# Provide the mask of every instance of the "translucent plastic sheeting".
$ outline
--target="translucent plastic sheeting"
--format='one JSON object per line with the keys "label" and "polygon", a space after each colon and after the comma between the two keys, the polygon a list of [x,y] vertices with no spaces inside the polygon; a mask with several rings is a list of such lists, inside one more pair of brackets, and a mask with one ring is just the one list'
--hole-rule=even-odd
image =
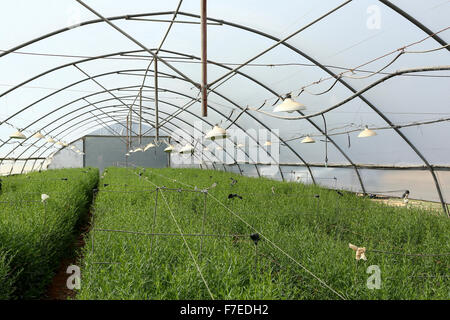
{"label": "translucent plastic sheeting", "polygon": [[[153,2],[134,0],[126,3],[105,1],[85,1],[105,17],[113,17],[112,22],[154,52],[161,44],[177,6],[181,3],[176,19],[158,55],[182,73],[177,72],[162,62],[158,62],[159,111],[160,131],[166,135],[183,132],[179,147],[190,142],[200,152],[206,143],[199,138],[216,124],[229,129],[240,128],[247,134],[246,141],[252,140],[252,130],[276,130],[280,141],[279,153],[268,151],[282,163],[372,164],[377,165],[448,165],[449,153],[445,139],[448,135],[448,97],[449,71],[413,73],[391,78],[325,115],[326,124],[321,116],[299,120],[282,120],[251,110],[241,115],[242,108],[259,108],[268,113],[288,94],[306,106],[304,113],[308,115],[333,106],[391,73],[404,69],[448,65],[449,51],[441,43],[449,40],[448,18],[450,3],[443,1],[372,1],[287,1],[282,3],[265,1],[208,1],[208,80],[210,84],[208,118],[202,118],[198,84],[201,80],[199,15],[201,2],[192,0]],[[137,122],[140,102],[139,89],[143,83],[143,122],[151,128],[155,120],[154,63],[149,67],[152,56],[144,49],[103,22],[78,25],[99,18],[74,0],[47,0],[38,2],[18,1],[6,3],[1,12],[0,29],[12,31],[3,34],[0,40],[0,50],[6,50],[59,29],[69,29],[28,45],[0,58],[0,156],[8,158],[45,157],[58,150],[55,146],[31,139],[18,143],[8,138],[12,132],[21,128],[28,138],[37,131],[69,143],[107,124],[124,123],[131,108],[133,122]],[[343,185],[355,188],[360,185],[354,170],[343,169],[351,174]],[[369,138],[357,138],[366,124],[378,134]],[[221,77],[250,59],[237,73],[218,81]],[[259,54],[291,34],[288,40],[254,59]],[[308,134],[317,142],[307,145],[300,142]],[[251,149],[246,145],[246,161],[253,162]],[[235,154],[235,147],[224,145],[225,153]],[[425,27],[442,40],[437,41],[425,32]],[[216,144],[210,161],[217,161]],[[225,157],[224,163],[232,164],[236,159]],[[413,123],[431,122],[418,126]],[[147,79],[142,81],[148,67]],[[372,176],[362,174],[363,180]],[[402,171],[399,177],[408,177]],[[438,189],[429,187],[430,193]],[[295,113],[283,116],[300,116]],[[411,15],[416,21],[407,20]],[[314,172],[325,172],[316,168]]]}

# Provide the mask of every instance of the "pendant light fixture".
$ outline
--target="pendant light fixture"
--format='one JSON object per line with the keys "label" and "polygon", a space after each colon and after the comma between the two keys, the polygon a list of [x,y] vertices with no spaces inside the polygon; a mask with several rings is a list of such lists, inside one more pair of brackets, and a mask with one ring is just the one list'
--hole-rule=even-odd
{"label": "pendant light fixture", "polygon": [[374,136],[378,135],[377,134],[375,131],[368,129],[368,126],[365,126],[365,129],[359,133],[358,137],[361,138],[369,137]]}
{"label": "pendant light fixture", "polygon": [[26,136],[19,130],[18,130],[9,136],[11,137],[9,138],[16,139],[26,139]]}
{"label": "pendant light fixture", "polygon": [[301,143],[315,143],[315,140],[309,136],[307,136],[303,139],[302,139]]}
{"label": "pendant light fixture", "polygon": [[43,139],[46,137],[39,131],[37,132],[33,135],[33,138],[39,139]]}
{"label": "pendant light fixture", "polygon": [[47,140],[48,143],[55,143],[55,140],[51,137],[50,136]]}
{"label": "pendant light fixture", "polygon": [[156,146],[152,143],[149,143],[149,144],[145,146],[143,150],[144,152],[153,147],[154,147]]}
{"label": "pendant light fixture", "polygon": [[291,113],[295,111],[305,110],[306,108],[307,107],[300,103],[293,100],[290,94],[288,94],[281,104],[277,105],[274,109],[273,111],[276,112],[286,112]]}
{"label": "pendant light fixture", "polygon": [[174,151],[175,148],[171,145],[169,144],[164,150],[164,152],[168,153],[172,153],[170,152]]}
{"label": "pendant light fixture", "polygon": [[179,152],[179,153],[184,154],[193,154],[194,150],[193,146],[189,144],[187,144],[181,148]]}
{"label": "pendant light fixture", "polygon": [[213,141],[217,139],[223,139],[227,137],[227,135],[226,130],[222,128],[217,125],[215,125],[212,130],[207,133],[205,137],[207,139],[209,139]]}

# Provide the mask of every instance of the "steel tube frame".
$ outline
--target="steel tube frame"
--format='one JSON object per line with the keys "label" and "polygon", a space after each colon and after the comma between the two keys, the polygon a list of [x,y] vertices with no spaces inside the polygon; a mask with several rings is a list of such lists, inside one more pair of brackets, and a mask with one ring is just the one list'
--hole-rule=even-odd
{"label": "steel tube frame", "polygon": [[[72,28],[102,22],[105,20],[101,19],[97,19],[83,22],[77,26],[72,26],[60,29],[55,31],[23,43],[0,54],[1,57],[33,43],[50,37],[57,34],[74,29]],[[223,21],[218,19],[208,18],[208,20],[231,26],[252,32],[276,41],[280,39],[277,38],[254,29],[245,26]],[[108,18],[108,20],[115,20],[143,17],[154,16],[173,13],[173,11],[168,11],[166,12],[144,13],[140,14],[117,16]],[[440,192],[440,187],[436,177],[433,172],[431,166],[427,161],[404,135],[400,134],[401,137],[419,156],[429,168],[434,180],[439,194]],[[331,75],[334,74],[330,70],[302,52],[298,49],[284,42],[282,44],[306,58],[318,66]],[[396,10],[398,12],[414,24],[426,32],[422,26],[405,13],[402,13]],[[355,92],[353,88],[340,78],[339,81],[351,91]],[[360,98],[370,107],[374,110],[374,106],[365,98],[361,96]],[[198,15],[182,12],[178,14],[193,17],[198,17]],[[441,44],[446,42],[442,40],[436,40],[440,38],[436,36],[432,38]],[[9,92],[22,85],[19,85],[3,93],[0,97]],[[375,110],[386,121],[387,118],[382,116],[381,112]],[[384,4],[388,5],[388,1],[382,1]],[[446,208],[445,203],[442,198],[442,203]],[[391,4],[391,8],[396,7]],[[388,124],[392,126],[389,120]],[[429,31],[430,34],[433,31]],[[50,73],[51,71],[46,72]]]}

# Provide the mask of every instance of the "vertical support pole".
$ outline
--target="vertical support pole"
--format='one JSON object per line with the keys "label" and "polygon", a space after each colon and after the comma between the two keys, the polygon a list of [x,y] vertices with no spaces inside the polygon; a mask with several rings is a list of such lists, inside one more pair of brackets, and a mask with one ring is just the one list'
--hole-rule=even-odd
{"label": "vertical support pole", "polygon": [[139,112],[139,145],[143,144],[142,143],[142,88],[140,88],[140,92],[139,95],[140,99]]}
{"label": "vertical support pole", "polygon": [[155,99],[155,135],[156,141],[159,141],[159,107],[158,88],[158,59],[154,59],[154,79]]}
{"label": "vertical support pole", "polygon": [[207,0],[201,0],[201,12],[200,16],[201,24],[201,49],[202,53],[201,57],[202,67],[202,82],[201,86],[202,102],[202,116],[207,118],[207,85],[208,87],[207,80]]}
{"label": "vertical support pole", "polygon": [[255,162],[254,166],[255,164],[255,168],[257,172],[259,178],[260,176],[261,178],[261,175],[258,168],[257,164]]}
{"label": "vertical support pole", "polygon": [[129,136],[128,132],[129,128],[129,115],[127,115],[126,120],[126,152],[127,154],[130,148],[129,147]]}
{"label": "vertical support pole", "polygon": [[154,211],[152,227],[151,233],[152,235],[150,251],[150,260],[152,256],[152,254],[154,239],[155,236],[154,233],[156,221],[157,208],[159,191],[159,187],[157,188],[156,189],[155,204]]}
{"label": "vertical support pole", "polygon": [[83,150],[83,168],[86,167],[86,147],[85,149],[86,141],[86,137],[84,137],[82,138]]}
{"label": "vertical support pole", "polygon": [[[208,191],[204,192],[204,207],[203,214],[202,225],[201,234],[204,235],[205,233],[205,223],[207,207],[207,192]],[[199,252],[200,258],[201,259],[203,243],[203,240],[204,236],[201,236],[200,244],[200,248]]]}
{"label": "vertical support pole", "polygon": [[[94,252],[94,247],[95,229],[95,207],[93,207],[92,214],[92,221],[91,225],[92,235],[92,240],[91,245],[92,243],[92,249],[91,253],[93,256]],[[98,189],[94,189],[93,192],[93,199],[95,199],[97,195],[98,191]]]}

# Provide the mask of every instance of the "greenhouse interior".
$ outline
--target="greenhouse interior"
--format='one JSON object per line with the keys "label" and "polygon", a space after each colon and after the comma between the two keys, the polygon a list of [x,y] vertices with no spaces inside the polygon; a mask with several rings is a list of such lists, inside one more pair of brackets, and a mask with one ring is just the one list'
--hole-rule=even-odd
{"label": "greenhouse interior", "polygon": [[[0,53],[0,300],[229,300],[449,300],[450,253],[450,77],[450,2],[441,0],[327,0],[245,1],[169,0],[165,1],[21,0],[2,3]],[[178,314],[197,314],[203,310],[175,309]],[[252,314],[264,314],[256,307]]]}

